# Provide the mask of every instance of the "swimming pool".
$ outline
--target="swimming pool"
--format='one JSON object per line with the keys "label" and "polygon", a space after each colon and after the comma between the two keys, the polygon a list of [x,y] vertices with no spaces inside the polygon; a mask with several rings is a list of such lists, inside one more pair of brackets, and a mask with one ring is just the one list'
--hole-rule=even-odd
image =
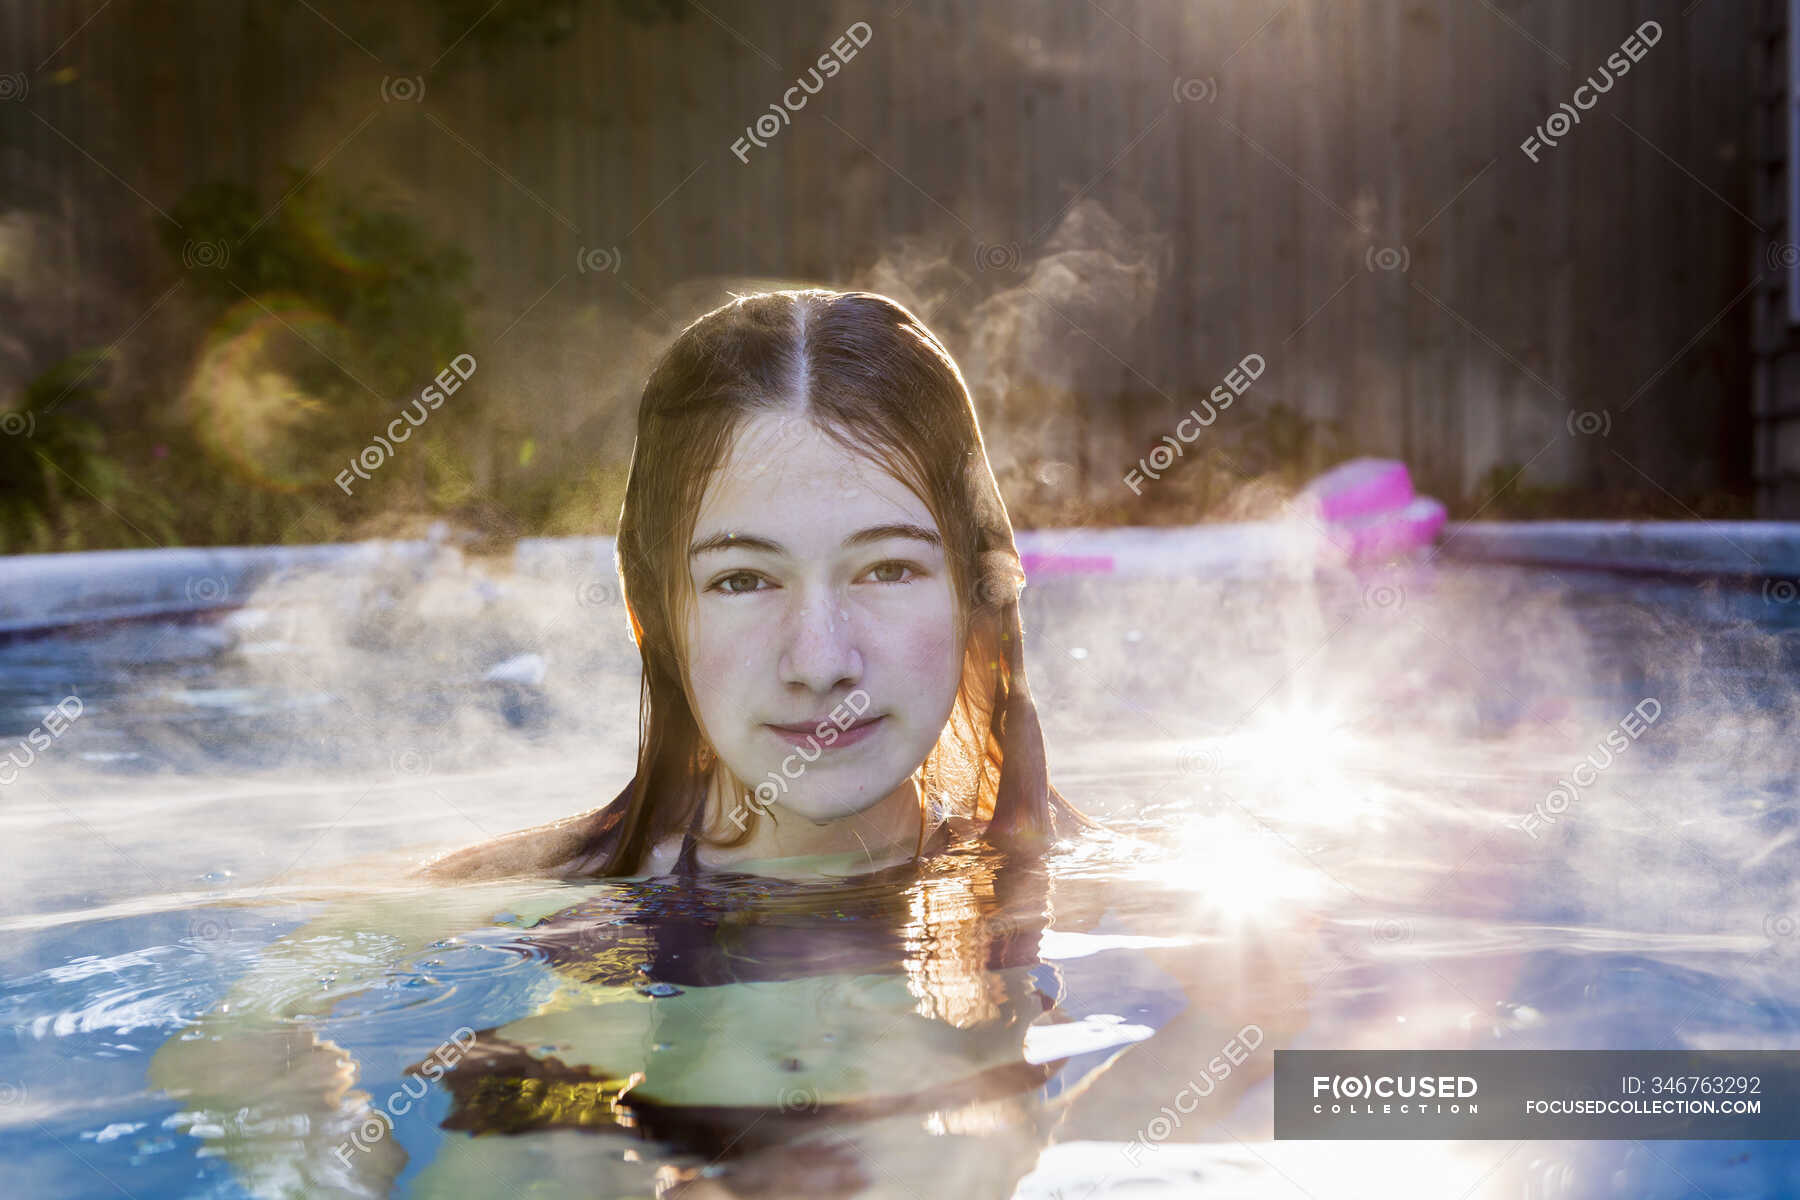
{"label": "swimming pool", "polygon": [[[387,572],[297,574],[226,615],[121,624],[0,644],[0,747],[11,747],[0,929],[0,1155],[10,1196],[600,1195],[1253,1196],[1782,1196],[1800,1191],[1800,1160],[1780,1142],[1275,1142],[1270,1135],[1270,1052],[1279,1048],[1798,1048],[1794,694],[1800,606],[1758,587],[1456,563],[1284,580],[1045,576],[1025,590],[1028,660],[1057,787],[1112,829],[1033,868],[969,852],[917,872],[805,887],[750,878],[414,889],[397,878],[417,855],[594,806],[628,779],[636,732],[636,656],[608,579],[506,576],[448,554]],[[1228,1046],[1249,1052],[1220,1079],[1206,1069]],[[1169,1120],[1184,1088],[1205,1101]]]}

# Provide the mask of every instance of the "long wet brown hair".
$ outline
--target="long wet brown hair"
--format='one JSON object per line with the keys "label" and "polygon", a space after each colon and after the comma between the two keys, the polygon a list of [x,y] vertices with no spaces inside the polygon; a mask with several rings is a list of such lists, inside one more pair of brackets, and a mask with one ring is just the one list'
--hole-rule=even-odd
{"label": "long wet brown hair", "polygon": [[[920,768],[921,798],[936,798],[952,815],[986,823],[984,837],[1002,850],[1037,853],[1064,830],[1093,825],[1049,784],[1040,723],[1025,678],[1018,599],[1025,580],[1011,525],[989,463],[968,388],[952,356],[915,315],[887,296],[806,288],[739,297],[690,323],[655,363],[644,389],[615,552],[632,631],[642,659],[639,749],[635,776],[594,823],[564,874],[605,876],[637,873],[648,851],[702,814],[714,768],[725,771],[699,728],[686,675],[682,616],[694,599],[686,557],[706,486],[747,418],[768,410],[800,410],[826,435],[912,488],[931,511],[943,539],[966,654],[956,700],[939,740]],[[739,846],[755,832],[749,822],[728,840],[702,834],[713,845]]]}

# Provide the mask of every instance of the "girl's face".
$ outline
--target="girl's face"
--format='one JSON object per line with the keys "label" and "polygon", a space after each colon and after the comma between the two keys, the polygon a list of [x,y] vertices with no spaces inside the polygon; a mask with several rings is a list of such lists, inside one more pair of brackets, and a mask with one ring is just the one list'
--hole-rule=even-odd
{"label": "girl's face", "polygon": [[844,450],[799,412],[766,412],[747,420],[703,497],[688,560],[695,598],[687,613],[688,672],[699,724],[718,757],[752,792],[753,812],[775,806],[820,822],[863,812],[904,786],[938,739],[954,704],[964,649],[939,530],[924,502],[875,463]]}

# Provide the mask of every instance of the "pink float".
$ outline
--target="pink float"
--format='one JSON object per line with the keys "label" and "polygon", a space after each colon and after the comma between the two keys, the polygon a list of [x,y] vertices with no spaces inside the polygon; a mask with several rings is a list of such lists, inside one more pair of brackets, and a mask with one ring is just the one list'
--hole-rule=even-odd
{"label": "pink float", "polygon": [[1433,542],[1448,518],[1444,506],[1434,499],[1416,496],[1405,464],[1396,460],[1361,458],[1346,462],[1313,480],[1301,493],[1298,501],[1322,527],[1327,541],[1344,560],[1355,562],[1382,560],[1404,556]]}
{"label": "pink float", "polygon": [[1028,578],[1061,574],[1111,574],[1114,568],[1114,560],[1112,555],[1079,555],[1021,552],[1021,561]]}

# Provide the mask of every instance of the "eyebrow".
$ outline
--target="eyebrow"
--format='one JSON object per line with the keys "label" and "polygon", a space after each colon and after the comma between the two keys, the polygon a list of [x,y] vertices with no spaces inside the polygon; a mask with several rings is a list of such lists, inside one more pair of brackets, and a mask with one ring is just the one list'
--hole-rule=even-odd
{"label": "eyebrow", "polygon": [[[690,559],[705,553],[733,549],[759,551],[785,556],[788,550],[777,541],[757,535],[731,531],[722,531],[691,544]],[[845,548],[852,548],[892,538],[904,538],[921,541],[940,549],[943,541],[936,531],[916,524],[901,522],[873,526],[851,533],[842,543]]]}

